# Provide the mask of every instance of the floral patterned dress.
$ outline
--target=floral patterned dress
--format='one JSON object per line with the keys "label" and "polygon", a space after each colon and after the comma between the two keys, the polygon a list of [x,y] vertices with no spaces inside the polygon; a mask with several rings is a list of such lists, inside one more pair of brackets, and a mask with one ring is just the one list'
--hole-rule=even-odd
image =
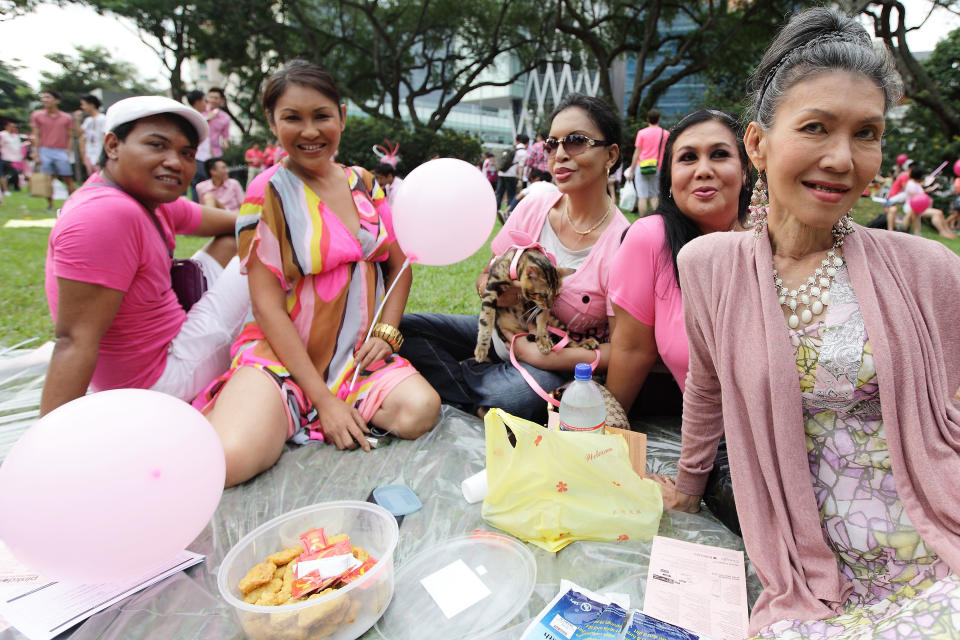
{"label": "floral patterned dress", "polygon": [[927,547],[910,521],[897,494],[880,407],[880,397],[870,343],[846,267],[841,268],[830,291],[831,301],[824,322],[799,330],[790,330],[800,378],[809,464],[824,535],[836,555],[840,572],[855,586],[840,615],[826,620],[808,621],[785,620],[769,626],[760,633],[761,638],[868,639],[960,638],[960,579]]}

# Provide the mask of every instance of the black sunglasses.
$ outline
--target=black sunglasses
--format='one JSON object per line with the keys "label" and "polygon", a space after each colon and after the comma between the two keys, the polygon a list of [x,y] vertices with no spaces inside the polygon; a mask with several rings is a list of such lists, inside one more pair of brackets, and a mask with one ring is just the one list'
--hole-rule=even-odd
{"label": "black sunglasses", "polygon": [[552,136],[547,138],[544,142],[544,147],[548,154],[553,155],[562,143],[566,152],[570,155],[577,155],[584,152],[589,147],[598,146],[608,146],[614,143],[608,141],[592,139],[582,134],[577,133],[573,133],[564,137],[558,138]]}

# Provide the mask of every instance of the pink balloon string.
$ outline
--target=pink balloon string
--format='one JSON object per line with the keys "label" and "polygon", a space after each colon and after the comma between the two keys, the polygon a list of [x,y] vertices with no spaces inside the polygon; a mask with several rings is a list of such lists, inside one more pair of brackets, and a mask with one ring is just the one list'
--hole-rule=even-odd
{"label": "pink balloon string", "polygon": [[[371,321],[365,338],[364,343],[370,339],[372,332],[382,313],[385,304],[390,295],[399,281],[400,277],[403,272],[411,263],[410,257],[407,257],[398,271],[394,279],[380,303]],[[355,385],[360,371],[359,367],[355,365],[355,370],[349,386],[349,393],[356,391]]]}

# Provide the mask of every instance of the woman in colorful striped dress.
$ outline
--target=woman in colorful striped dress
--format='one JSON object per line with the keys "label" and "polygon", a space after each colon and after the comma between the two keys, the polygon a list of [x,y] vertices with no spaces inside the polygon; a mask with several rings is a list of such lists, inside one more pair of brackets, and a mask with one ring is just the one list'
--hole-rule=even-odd
{"label": "woman in colorful striped dress", "polygon": [[[227,487],[246,480],[275,464],[288,438],[300,443],[313,439],[331,442],[341,449],[361,447],[368,450],[368,422],[406,438],[416,438],[433,427],[439,410],[439,396],[408,362],[395,354],[404,340],[397,328],[412,281],[409,270],[400,270],[405,258],[394,237],[391,214],[383,192],[363,169],[343,166],[332,161],[345,125],[345,107],[330,75],[305,61],[292,61],[270,78],[262,99],[270,127],[290,156],[256,178],[249,186],[237,223],[238,252],[249,279],[254,320],[247,324],[234,345],[232,368],[214,382],[193,403],[205,412],[222,440],[227,460]],[[365,339],[385,290],[398,279],[369,340]],[[356,368],[361,372],[352,385]]]}

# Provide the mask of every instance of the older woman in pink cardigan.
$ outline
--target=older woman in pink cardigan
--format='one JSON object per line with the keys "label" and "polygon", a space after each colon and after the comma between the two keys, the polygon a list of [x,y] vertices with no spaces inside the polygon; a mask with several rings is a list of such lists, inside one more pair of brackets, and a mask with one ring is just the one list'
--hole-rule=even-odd
{"label": "older woman in pink cardigan", "polygon": [[889,58],[856,22],[829,9],[813,9],[792,18],[766,53],[753,78],[753,119],[744,138],[751,160],[761,175],[753,204],[755,232],[706,235],[689,243],[677,258],[691,355],[684,397],[683,447],[677,480],[664,482],[665,506],[695,511],[721,435],[726,433],[734,490],[746,548],[764,588],[751,614],[751,633],[780,638],[887,638],[956,637],[960,622],[960,404],[953,396],[960,385],[960,338],[954,328],[960,312],[960,259],[938,242],[854,225],[847,214],[880,166],[885,112],[899,97],[899,82]]}

